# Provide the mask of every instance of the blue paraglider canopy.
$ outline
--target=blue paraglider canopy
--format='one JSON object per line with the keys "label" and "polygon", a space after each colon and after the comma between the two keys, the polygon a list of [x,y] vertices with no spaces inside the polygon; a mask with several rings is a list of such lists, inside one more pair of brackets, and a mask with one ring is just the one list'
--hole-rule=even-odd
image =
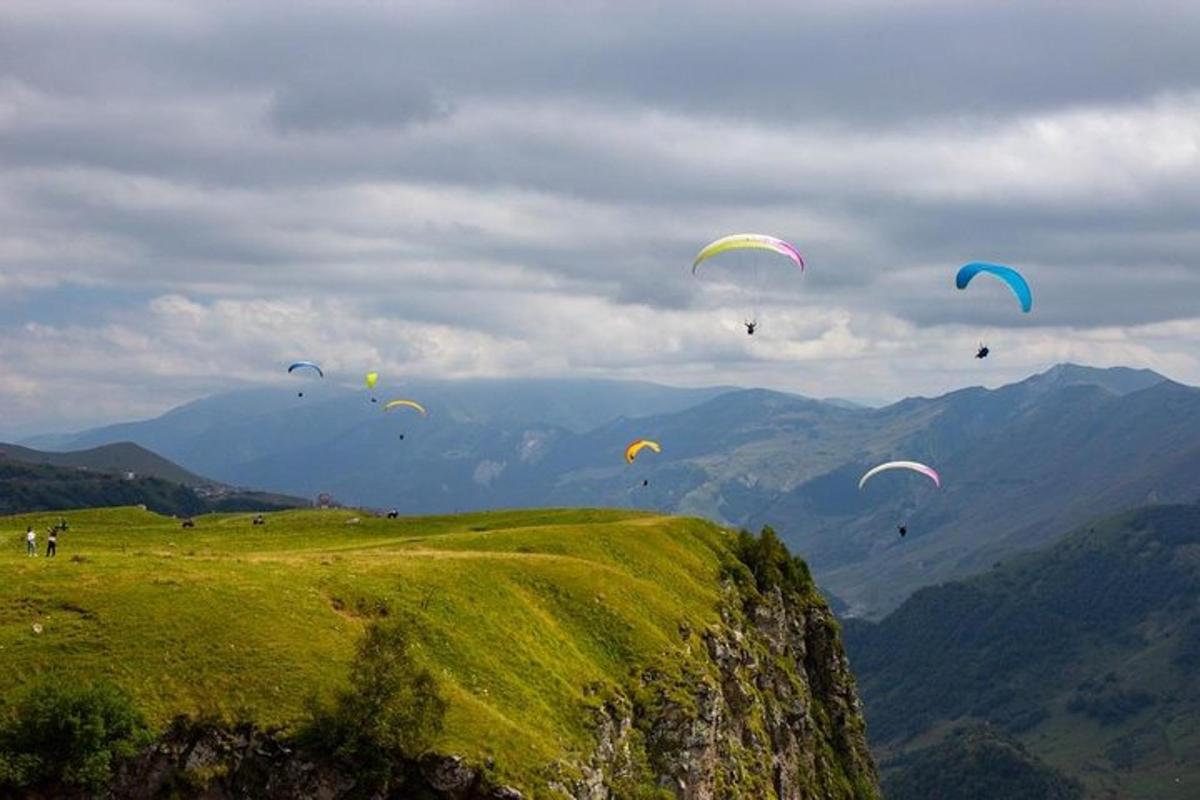
{"label": "blue paraglider canopy", "polygon": [[1019,300],[1023,312],[1029,313],[1032,306],[1032,293],[1029,285],[1021,274],[1016,270],[1007,266],[983,262],[972,262],[964,265],[959,270],[956,277],[956,285],[958,289],[965,289],[970,282],[977,274],[984,272],[995,276],[1007,284]]}
{"label": "blue paraglider canopy", "polygon": [[319,376],[323,378],[323,372],[319,365],[310,361],[297,361],[289,366],[287,372],[291,373],[299,369],[310,369],[315,371]]}

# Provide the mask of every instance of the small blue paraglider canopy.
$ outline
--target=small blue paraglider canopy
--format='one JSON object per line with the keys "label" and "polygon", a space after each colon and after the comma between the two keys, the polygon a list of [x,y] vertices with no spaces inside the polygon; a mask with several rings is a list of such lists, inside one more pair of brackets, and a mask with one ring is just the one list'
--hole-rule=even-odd
{"label": "small blue paraglider canopy", "polygon": [[310,361],[296,361],[288,367],[288,373],[291,373],[299,369],[307,368],[315,371],[319,376],[323,378],[323,372],[319,365]]}

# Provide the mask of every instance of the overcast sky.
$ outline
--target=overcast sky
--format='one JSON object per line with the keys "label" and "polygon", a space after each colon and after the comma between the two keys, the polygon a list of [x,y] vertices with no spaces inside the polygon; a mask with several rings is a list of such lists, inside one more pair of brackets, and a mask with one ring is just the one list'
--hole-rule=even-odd
{"label": "overcast sky", "polygon": [[[1200,3],[1190,2],[908,2],[860,0],[764,4],[521,2],[196,2],[4,0],[0,7],[0,436],[149,416],[206,393],[278,379],[289,359],[314,358],[347,383],[373,367],[389,378],[523,375],[634,377],[681,385],[756,384],[819,396],[890,398],[1007,382],[1061,361],[1153,367],[1181,381],[1200,383]],[[781,260],[732,257],[693,277],[690,259],[707,240],[742,230],[772,233],[795,243],[810,265],[802,276]],[[981,280],[962,293],[952,287],[956,267],[975,258],[1016,265],[1034,285],[1035,311],[1025,316],[1000,283]],[[980,339],[994,348],[986,363],[971,358]],[[751,314],[762,324],[752,339],[740,325]]]}

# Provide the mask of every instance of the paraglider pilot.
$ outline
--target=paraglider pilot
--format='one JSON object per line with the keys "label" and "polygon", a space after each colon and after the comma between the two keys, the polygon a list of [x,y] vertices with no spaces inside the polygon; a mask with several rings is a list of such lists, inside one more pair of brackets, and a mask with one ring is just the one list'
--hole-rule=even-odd
{"label": "paraglider pilot", "polygon": [[899,534],[902,538],[906,536],[907,532],[907,527],[904,525],[899,525],[898,530]]}
{"label": "paraglider pilot", "polygon": [[748,335],[754,335],[757,325],[757,321],[745,321],[744,324],[746,328]]}
{"label": "paraglider pilot", "polygon": [[981,359],[986,358],[989,354],[990,350],[987,346],[981,343],[977,352],[975,356],[976,359]]}

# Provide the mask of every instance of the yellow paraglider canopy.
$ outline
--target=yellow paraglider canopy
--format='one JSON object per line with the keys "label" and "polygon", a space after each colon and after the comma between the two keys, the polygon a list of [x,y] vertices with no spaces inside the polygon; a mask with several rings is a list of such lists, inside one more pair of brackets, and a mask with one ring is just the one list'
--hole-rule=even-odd
{"label": "yellow paraglider canopy", "polygon": [[731,250],[748,249],[766,250],[780,254],[792,260],[802,272],[805,266],[804,258],[793,245],[777,237],[753,233],[745,233],[726,236],[709,243],[695,257],[691,273],[696,274],[698,268],[702,262],[714,256]]}
{"label": "yellow paraglider canopy", "polygon": [[427,416],[427,411],[421,404],[415,401],[406,399],[397,399],[385,403],[384,410],[389,411],[395,408],[402,407],[408,407],[416,410],[423,416]]}
{"label": "yellow paraglider canopy", "polygon": [[642,449],[648,448],[657,453],[661,453],[661,446],[658,442],[646,439],[637,439],[629,444],[625,450],[625,459],[627,463],[632,463]]}

